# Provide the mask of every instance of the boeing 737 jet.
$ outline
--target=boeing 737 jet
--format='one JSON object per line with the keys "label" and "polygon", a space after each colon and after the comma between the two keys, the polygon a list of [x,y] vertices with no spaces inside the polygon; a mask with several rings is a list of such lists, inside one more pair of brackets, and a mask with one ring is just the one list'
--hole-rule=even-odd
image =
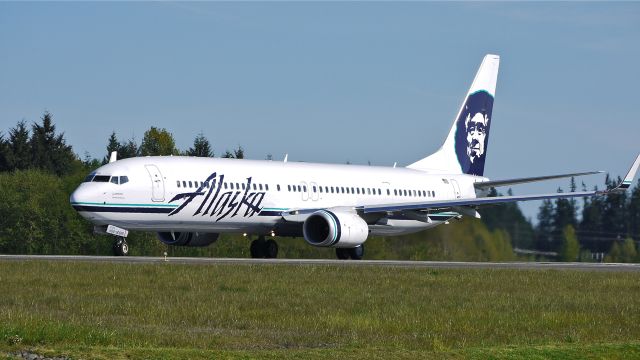
{"label": "boeing 737 jet", "polygon": [[613,190],[509,196],[487,197],[490,189],[495,187],[598,173],[588,172],[503,180],[491,180],[484,175],[500,56],[486,54],[446,138],[438,151],[403,168],[391,167],[347,165],[171,156],[139,157],[119,160],[112,154],[111,162],[90,173],[70,197],[71,205],[84,217],[93,223],[97,232],[116,235],[114,250],[119,256],[128,254],[126,236],[130,230],[156,232],[163,243],[176,246],[206,246],[216,241],[221,233],[243,233],[256,238],[250,244],[251,256],[257,258],[275,258],[279,247],[273,238],[279,236],[302,237],[311,246],[335,248],[339,259],[362,259],[364,252],[364,243],[370,235],[396,235],[412,233],[434,227],[463,216],[480,217],[478,210],[485,205],[544,199],[601,196],[628,189],[640,164],[640,154],[621,184]]}

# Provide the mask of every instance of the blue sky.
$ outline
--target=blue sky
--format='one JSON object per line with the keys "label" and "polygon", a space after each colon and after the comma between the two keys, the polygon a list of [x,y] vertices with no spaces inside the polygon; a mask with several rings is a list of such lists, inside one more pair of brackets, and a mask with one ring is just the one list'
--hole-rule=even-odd
{"label": "blue sky", "polygon": [[[19,120],[37,121],[45,110],[52,112],[55,122],[79,155],[105,156],[106,140],[113,130],[123,140],[134,137],[139,141],[150,126],[164,127],[173,133],[179,147],[185,150],[201,130],[211,140],[217,154],[242,144],[249,158],[263,159],[269,153],[279,160],[287,152],[291,161],[340,162],[407,165],[439,148],[483,56],[493,52],[502,56],[485,174],[494,179],[588,170],[604,170],[623,175],[640,149],[640,111],[636,93],[640,78],[640,3],[478,3],[182,3],[1,3],[0,8],[0,130],[5,132]],[[565,182],[516,187],[516,193],[553,191]],[[602,182],[602,176],[585,179],[589,186]],[[538,204],[523,207],[531,217]]]}

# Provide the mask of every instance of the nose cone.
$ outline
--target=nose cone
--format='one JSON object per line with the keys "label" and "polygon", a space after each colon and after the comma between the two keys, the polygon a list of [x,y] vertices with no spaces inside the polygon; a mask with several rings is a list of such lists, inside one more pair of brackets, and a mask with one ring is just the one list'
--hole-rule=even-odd
{"label": "nose cone", "polygon": [[88,203],[92,201],[91,191],[87,185],[83,183],[70,195],[70,203],[75,209],[79,211],[83,205],[88,205]]}

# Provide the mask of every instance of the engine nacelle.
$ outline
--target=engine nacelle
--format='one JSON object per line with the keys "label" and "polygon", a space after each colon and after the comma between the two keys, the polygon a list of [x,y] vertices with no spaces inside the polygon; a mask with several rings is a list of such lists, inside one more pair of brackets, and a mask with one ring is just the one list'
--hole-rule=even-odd
{"label": "engine nacelle", "polygon": [[365,242],[369,233],[368,225],[361,217],[354,213],[338,212],[333,212],[325,210],[320,210],[310,215],[303,223],[303,236],[308,243],[315,246],[324,247],[353,248]]}
{"label": "engine nacelle", "polygon": [[202,247],[207,246],[214,242],[218,239],[219,235],[218,233],[203,233],[181,232],[159,232],[158,235],[159,240],[164,243],[170,245],[178,246],[195,247]]}

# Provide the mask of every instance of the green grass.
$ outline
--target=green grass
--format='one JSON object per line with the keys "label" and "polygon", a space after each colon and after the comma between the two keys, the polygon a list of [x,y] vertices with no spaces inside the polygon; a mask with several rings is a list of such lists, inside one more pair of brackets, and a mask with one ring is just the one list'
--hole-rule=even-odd
{"label": "green grass", "polygon": [[[640,274],[633,272],[597,272],[541,270],[438,270],[418,268],[269,265],[226,265],[128,264],[52,262],[8,262],[0,262],[0,350],[32,349],[51,355],[69,354],[81,358],[301,358],[412,358],[421,357],[444,358],[640,358]],[[16,334],[22,340],[18,343],[10,339]]]}

